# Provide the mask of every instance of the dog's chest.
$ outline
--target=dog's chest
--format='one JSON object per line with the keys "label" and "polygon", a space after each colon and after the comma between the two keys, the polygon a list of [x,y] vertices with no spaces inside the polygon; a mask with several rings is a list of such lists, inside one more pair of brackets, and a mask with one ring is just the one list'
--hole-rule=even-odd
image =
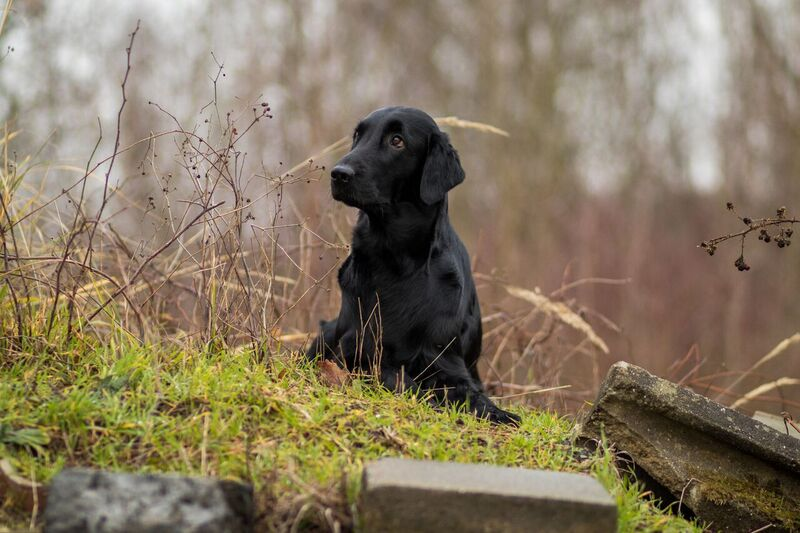
{"label": "dog's chest", "polygon": [[464,281],[462,275],[455,264],[447,264],[441,261],[427,264],[407,272],[398,272],[397,265],[386,264],[371,258],[360,259],[351,255],[345,262],[339,272],[339,283],[342,290],[342,295],[351,310],[363,317],[379,312],[384,322],[388,320],[413,327],[418,319],[429,320],[431,316],[456,315],[463,309],[463,297]]}

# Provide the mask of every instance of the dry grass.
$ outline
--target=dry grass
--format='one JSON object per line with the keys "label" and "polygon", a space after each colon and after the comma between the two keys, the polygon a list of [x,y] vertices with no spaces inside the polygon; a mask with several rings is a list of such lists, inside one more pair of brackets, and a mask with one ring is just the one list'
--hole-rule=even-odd
{"label": "dry grass", "polygon": [[800,379],[795,378],[783,377],[771,382],[765,383],[743,394],[743,395],[729,406],[733,408],[738,408],[762,396],[767,393],[782,387],[791,386],[800,386]]}
{"label": "dry grass", "polygon": [[0,35],[2,35],[4,29],[13,4],[13,0],[7,0],[5,5],[3,9],[2,15],[0,17]]}
{"label": "dry grass", "polygon": [[585,335],[590,344],[591,344],[605,354],[609,354],[609,348],[589,324],[579,315],[562,302],[555,302],[538,292],[510,285],[506,287],[507,292],[513,296],[524,300],[532,304],[543,313],[560,321]]}
{"label": "dry grass", "polygon": [[[759,368],[766,363],[773,360],[794,345],[800,343],[800,332],[795,334],[783,340],[779,343],[769,352],[761,358],[749,368],[743,372],[717,396],[718,400],[728,393]],[[747,395],[745,395],[734,403],[731,407],[737,407],[744,399]],[[763,390],[765,392],[783,385],[777,385]]]}

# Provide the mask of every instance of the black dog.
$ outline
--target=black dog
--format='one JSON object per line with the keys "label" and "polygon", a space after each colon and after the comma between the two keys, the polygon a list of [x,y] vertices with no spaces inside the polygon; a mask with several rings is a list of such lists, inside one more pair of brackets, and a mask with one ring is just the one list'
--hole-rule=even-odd
{"label": "black dog", "polygon": [[354,133],[351,151],[336,164],[331,173],[332,198],[360,210],[354,231],[351,253],[339,271],[338,279],[342,292],[342,305],[337,320],[321,322],[321,333],[308,350],[309,357],[323,356],[340,362],[349,369],[378,370],[382,384],[393,390],[424,389],[433,391],[438,400],[465,403],[479,416],[500,423],[519,423],[519,417],[496,407],[484,393],[476,365],[481,349],[481,325],[480,310],[467,251],[448,220],[447,192],[465,178],[457,153],[429,115],[414,108],[390,107],[377,110],[360,122]]}

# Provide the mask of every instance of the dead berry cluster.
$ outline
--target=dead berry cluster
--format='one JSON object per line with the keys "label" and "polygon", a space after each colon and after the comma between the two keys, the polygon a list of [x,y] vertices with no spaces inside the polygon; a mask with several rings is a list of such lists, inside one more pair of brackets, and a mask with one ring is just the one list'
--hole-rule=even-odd
{"label": "dead berry cluster", "polygon": [[735,266],[740,272],[743,271],[749,271],[751,267],[745,262],[744,257],[740,255],[735,262]]}
{"label": "dead berry cluster", "polygon": [[[719,244],[731,239],[739,238],[741,242],[741,253],[733,265],[740,271],[747,271],[751,268],[744,260],[744,242],[751,231],[758,231],[758,240],[768,244],[774,242],[778,248],[785,248],[790,245],[793,234],[793,225],[800,220],[788,216],[786,207],[782,206],[776,210],[775,216],[754,219],[747,216],[740,217],[736,215],[747,228],[743,230],[701,242],[699,247],[705,250],[710,256],[714,255]],[[735,205],[731,202],[726,202],[726,208],[736,214]]]}
{"label": "dead berry cluster", "polygon": [[767,230],[762,228],[757,239],[766,243],[770,243],[774,240],[778,247],[781,248],[788,247],[791,243],[790,239],[793,234],[793,228],[781,228],[776,234],[770,234]]}

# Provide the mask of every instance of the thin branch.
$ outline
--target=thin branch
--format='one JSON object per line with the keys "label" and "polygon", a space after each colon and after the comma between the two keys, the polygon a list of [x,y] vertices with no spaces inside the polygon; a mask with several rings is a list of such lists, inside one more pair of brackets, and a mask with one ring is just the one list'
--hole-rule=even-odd
{"label": "thin branch", "polygon": [[130,284],[137,278],[151,261],[165,250],[171,245],[184,233],[189,229],[194,226],[196,222],[208,212],[222,205],[225,202],[220,202],[204,209],[197,215],[191,221],[175,234],[163,245],[141,263],[139,267],[126,283],[118,288],[104,303],[87,318],[87,323],[95,317],[112,301],[120,294],[125,291]]}
{"label": "thin branch", "polygon": [[707,252],[710,256],[714,255],[719,245],[727,241],[738,238],[740,239],[740,254],[733,265],[740,271],[747,271],[751,269],[744,259],[745,242],[750,233],[759,230],[758,240],[768,244],[774,241],[778,248],[784,248],[790,246],[793,233],[793,225],[800,223],[800,219],[787,216],[786,207],[779,207],[776,211],[776,216],[753,219],[749,217],[737,215],[733,202],[727,202],[726,207],[748,228],[704,241],[697,245]]}

